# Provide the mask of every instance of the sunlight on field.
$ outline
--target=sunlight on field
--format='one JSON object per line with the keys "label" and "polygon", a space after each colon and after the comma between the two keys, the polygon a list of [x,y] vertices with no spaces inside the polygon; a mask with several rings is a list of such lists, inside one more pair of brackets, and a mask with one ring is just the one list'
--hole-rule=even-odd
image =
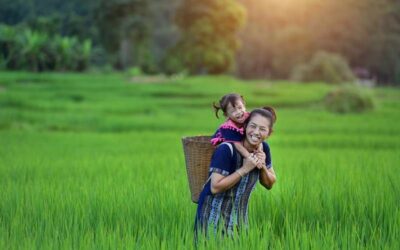
{"label": "sunlight on field", "polygon": [[221,121],[215,118],[210,105],[224,93],[235,91],[244,95],[250,108],[268,104],[277,107],[278,119],[275,131],[269,141],[271,147],[273,163],[278,179],[276,186],[269,192],[258,185],[250,200],[249,210],[250,230],[235,241],[212,241],[203,249],[297,249],[382,249],[399,249],[400,221],[399,197],[400,127],[400,89],[373,89],[379,103],[377,109],[368,113],[341,115],[329,113],[321,106],[321,100],[332,87],[321,84],[302,85],[282,82],[244,82],[227,77],[200,77],[175,80],[169,83],[132,84],[124,75],[85,75],[1,73],[0,87],[0,248],[42,248],[183,249],[193,249],[193,225],[196,206],[190,200],[182,147],[180,138],[188,135],[211,134]]}

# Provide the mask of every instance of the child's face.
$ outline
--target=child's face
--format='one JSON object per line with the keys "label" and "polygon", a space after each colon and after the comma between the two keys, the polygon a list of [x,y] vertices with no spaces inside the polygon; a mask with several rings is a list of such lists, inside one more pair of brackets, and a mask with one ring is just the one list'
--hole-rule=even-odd
{"label": "child's face", "polygon": [[246,110],[244,104],[240,100],[236,102],[234,106],[233,107],[231,103],[228,103],[227,109],[226,112],[227,117],[234,121],[235,122],[240,124],[244,123],[244,122],[246,118],[245,114]]}

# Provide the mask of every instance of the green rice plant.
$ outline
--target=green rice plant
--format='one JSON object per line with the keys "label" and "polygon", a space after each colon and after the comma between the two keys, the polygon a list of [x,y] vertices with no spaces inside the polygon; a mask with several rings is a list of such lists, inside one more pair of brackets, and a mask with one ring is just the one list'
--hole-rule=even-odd
{"label": "green rice plant", "polygon": [[[7,73],[1,73],[0,84],[5,90],[0,93],[0,248],[23,249],[128,249],[195,249],[193,228],[196,205],[191,202],[184,161],[181,137],[189,135],[212,134],[222,121],[215,118],[210,104],[223,93],[233,91],[245,94],[250,108],[269,102],[276,104],[278,117],[274,133],[268,140],[272,153],[272,161],[278,180],[270,192],[258,185],[250,198],[249,209],[249,230],[232,239],[216,238],[198,245],[196,249],[398,249],[400,232],[399,171],[400,129],[397,125],[400,120],[400,91],[392,88],[372,89],[379,104],[372,112],[342,115],[328,112],[319,104],[331,87],[318,84],[303,85],[280,82],[243,82],[227,77],[196,77],[161,83],[132,84],[124,75]],[[289,94],[300,93],[289,100]]]}

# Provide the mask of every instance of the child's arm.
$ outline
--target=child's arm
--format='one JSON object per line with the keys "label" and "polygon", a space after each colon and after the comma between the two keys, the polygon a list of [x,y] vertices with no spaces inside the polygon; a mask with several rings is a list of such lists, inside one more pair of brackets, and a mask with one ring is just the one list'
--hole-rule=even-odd
{"label": "child's arm", "polygon": [[260,160],[257,165],[258,170],[259,169],[261,169],[265,166],[266,166],[265,162],[266,156],[264,152],[263,143],[260,143],[259,147],[258,148],[255,153],[255,154],[258,158]]}
{"label": "child's arm", "polygon": [[270,189],[271,189],[273,185],[276,181],[276,176],[274,171],[272,167],[270,149],[268,145],[269,144],[265,144],[263,148],[265,150],[262,152],[257,152],[257,155],[259,155],[259,159],[262,159],[263,163],[264,166],[262,168],[260,172],[260,182],[265,188]]}
{"label": "child's arm", "polygon": [[260,143],[259,148],[258,146],[258,151],[261,152],[265,151],[264,150],[263,147],[263,143]]}
{"label": "child's arm", "polygon": [[251,155],[250,154],[244,146],[243,146],[241,142],[233,142],[236,148],[243,157],[243,158],[247,158]]}
{"label": "child's arm", "polygon": [[[243,158],[247,158],[251,155],[247,150],[242,144],[241,142],[233,142],[236,148],[243,157]],[[263,166],[265,166],[265,158],[264,156],[263,161],[259,161],[258,165],[257,163],[257,168],[262,169]],[[263,147],[262,143],[261,143],[258,149],[258,151],[263,153]]]}

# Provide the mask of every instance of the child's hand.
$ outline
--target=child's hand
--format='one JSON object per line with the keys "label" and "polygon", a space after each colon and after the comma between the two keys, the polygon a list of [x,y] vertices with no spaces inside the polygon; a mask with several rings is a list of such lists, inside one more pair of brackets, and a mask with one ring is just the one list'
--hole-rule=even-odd
{"label": "child's hand", "polygon": [[263,168],[265,164],[261,161],[257,161],[257,165],[255,166],[259,169],[262,169]]}
{"label": "child's hand", "polygon": [[257,157],[254,156],[256,155],[250,154],[250,156],[244,159],[243,162],[243,167],[245,170],[245,174],[249,173],[252,170],[256,167],[258,163],[257,160],[258,160]]}
{"label": "child's hand", "polygon": [[250,156],[244,159],[247,159],[253,162],[253,163],[258,169],[262,169],[264,165],[262,159],[263,158],[260,158],[256,153],[252,153],[248,155]]}
{"label": "child's hand", "polygon": [[262,169],[265,165],[266,156],[264,152],[256,151],[255,155],[258,160],[257,163],[257,167],[258,169]]}

